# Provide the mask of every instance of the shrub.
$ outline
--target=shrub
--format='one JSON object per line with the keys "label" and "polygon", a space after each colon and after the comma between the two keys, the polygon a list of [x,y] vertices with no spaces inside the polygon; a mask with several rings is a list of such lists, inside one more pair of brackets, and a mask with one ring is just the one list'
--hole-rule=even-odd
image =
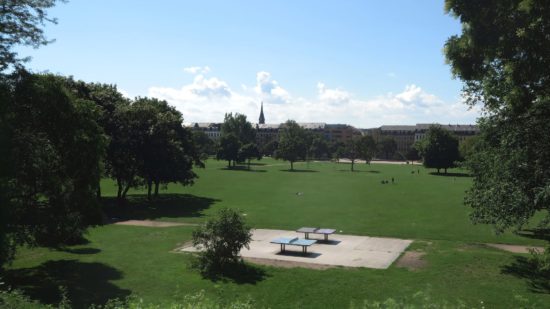
{"label": "shrub", "polygon": [[229,267],[233,266],[241,261],[239,254],[240,250],[244,247],[249,248],[252,233],[246,224],[243,216],[234,210],[225,208],[219,211],[216,217],[208,221],[193,232],[193,245],[201,249],[197,265],[196,265],[203,274],[211,274],[222,273]]}

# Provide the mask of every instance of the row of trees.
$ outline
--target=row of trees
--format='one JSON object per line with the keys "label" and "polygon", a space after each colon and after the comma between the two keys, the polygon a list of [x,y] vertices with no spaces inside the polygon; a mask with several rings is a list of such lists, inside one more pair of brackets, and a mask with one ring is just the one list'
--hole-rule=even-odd
{"label": "row of trees", "polygon": [[130,187],[144,186],[148,188],[148,196],[158,195],[160,186],[173,182],[189,185],[197,177],[191,167],[203,165],[190,130],[182,126],[182,114],[165,102],[150,98],[138,98],[133,101],[126,99],[112,85],[88,83],[50,74],[32,74],[23,70],[18,70],[10,75],[0,75],[0,159],[0,221],[0,263],[10,260],[17,245],[22,244],[54,246],[76,242],[80,239],[87,226],[102,222],[99,202],[101,178],[108,177],[114,179],[118,186],[118,199],[123,202]]}
{"label": "row of trees", "polygon": [[[228,168],[234,167],[236,163],[248,161],[249,166],[251,159],[261,159],[263,154],[268,154],[280,159],[288,161],[294,171],[294,163],[298,161],[305,161],[315,158],[328,158],[332,152],[339,158],[349,158],[352,163],[351,168],[352,172],[357,159],[371,161],[377,150],[375,141],[369,136],[356,137],[347,142],[330,145],[320,134],[306,130],[294,121],[290,120],[283,124],[278,140],[274,140],[267,144],[260,150],[256,143],[256,130],[243,114],[226,114],[221,130],[221,136],[217,146],[216,159],[228,161]],[[201,143],[198,147],[202,149],[211,149],[213,143],[201,132],[195,132],[196,139]]]}

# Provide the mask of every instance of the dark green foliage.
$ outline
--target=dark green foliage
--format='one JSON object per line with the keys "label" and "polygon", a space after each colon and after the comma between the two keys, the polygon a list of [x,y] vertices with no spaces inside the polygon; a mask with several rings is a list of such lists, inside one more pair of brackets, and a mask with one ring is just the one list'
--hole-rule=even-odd
{"label": "dark green foliage", "polygon": [[278,148],[279,141],[276,139],[274,139],[270,141],[262,146],[261,150],[261,154],[264,156],[275,156],[276,152],[276,151]]}
{"label": "dark green foliage", "polygon": [[48,23],[56,23],[56,20],[48,17],[46,10],[54,6],[57,0],[20,0],[16,1],[10,0],[2,0],[0,3],[0,71],[4,70],[11,65],[19,65],[21,61],[25,61],[29,58],[21,59],[17,58],[18,53],[13,50],[16,46],[21,45],[30,46],[35,48],[52,42],[47,40],[41,27]]}
{"label": "dark green foliage", "polygon": [[525,224],[538,212],[549,214],[550,205],[550,110],[550,35],[550,7],[547,1],[540,0],[524,1],[517,0],[487,1],[446,0],[446,8],[449,13],[460,19],[464,26],[461,34],[451,37],[446,44],[446,56],[455,76],[465,81],[464,91],[470,105],[482,104],[486,113],[479,123],[481,134],[474,153],[465,163],[474,176],[474,183],[467,195],[466,204],[473,208],[472,218],[474,222],[493,224],[498,231]]}
{"label": "dark green foliage", "polygon": [[74,98],[59,79],[51,75],[33,75],[20,70],[13,77],[4,77],[4,83],[9,86],[5,99],[7,104],[2,111],[2,125],[7,137],[5,154],[11,168],[3,170],[3,189],[8,203],[3,210],[9,219],[5,228],[15,243],[41,244],[55,246],[79,241],[87,226],[100,222],[99,208],[95,197],[99,188],[100,164],[106,144],[102,129],[96,122],[100,113],[93,102]]}
{"label": "dark green foliage", "polygon": [[357,159],[361,159],[365,160],[368,165],[373,157],[376,150],[376,144],[374,140],[371,136],[362,136],[360,137],[355,137],[350,140],[345,144],[345,148],[340,152],[339,156],[347,158],[351,161],[351,171],[354,171],[354,164]]}
{"label": "dark green foliage", "polygon": [[463,161],[468,159],[474,155],[478,150],[477,148],[477,144],[479,139],[479,136],[474,136],[464,140],[459,144],[459,148],[460,160]]}
{"label": "dark green foliage", "polygon": [[180,113],[164,101],[148,98],[137,98],[135,102],[128,106],[122,106],[115,111],[114,116],[117,127],[113,132],[110,148],[111,152],[110,160],[108,164],[110,175],[117,180],[119,199],[124,199],[130,187],[144,184],[148,189],[148,196],[150,199],[154,185],[155,196],[158,196],[159,186],[174,182],[178,182],[184,185],[192,185],[196,175],[192,170],[193,164],[202,168],[203,164],[193,140],[191,131],[182,126],[183,117]]}
{"label": "dark green foliage", "polygon": [[315,135],[312,139],[310,144],[308,153],[310,158],[321,159],[326,159],[330,157],[329,151],[329,147],[328,143],[325,138],[319,135]]}
{"label": "dark green foliage", "polygon": [[420,156],[418,151],[416,148],[417,144],[415,143],[407,152],[404,157],[408,160],[415,161],[420,160]]}
{"label": "dark green foliage", "polygon": [[154,98],[137,98],[130,108],[136,113],[138,121],[137,126],[139,140],[137,140],[138,174],[144,181],[148,189],[148,197],[151,197],[152,184],[155,184],[155,196],[158,196],[159,185],[174,182],[178,182],[184,185],[192,185],[197,175],[192,171],[193,165],[204,167],[193,140],[191,131],[182,125],[183,119],[181,113],[164,101],[160,101]]}
{"label": "dark green foliage", "polygon": [[377,146],[379,154],[380,155],[385,159],[392,159],[394,156],[397,149],[397,145],[396,140],[390,137],[384,137],[383,139],[378,142]]}
{"label": "dark green foliage", "polygon": [[455,162],[459,160],[458,139],[449,131],[444,129],[440,126],[434,125],[429,128],[424,137],[415,147],[417,147],[421,156],[422,156],[424,166],[431,168],[436,168],[438,173],[443,168],[447,174],[447,169],[455,166]]}
{"label": "dark green foliage", "polygon": [[250,160],[253,159],[261,160],[262,157],[256,144],[254,143],[250,143],[245,145],[244,145],[239,149],[239,153],[238,154],[239,160],[246,161],[247,161],[248,165],[248,169],[250,169]]}
{"label": "dark green foliage", "polygon": [[197,266],[203,274],[209,275],[222,273],[229,270],[228,268],[233,267],[240,262],[239,252],[244,247],[249,248],[249,244],[251,240],[252,233],[250,229],[246,224],[243,216],[235,210],[227,208],[222,208],[214,218],[209,220],[203,225],[193,232],[193,245],[201,247],[201,251]]}
{"label": "dark green foliage", "polygon": [[193,139],[195,144],[197,148],[197,150],[203,160],[206,160],[210,155],[214,155],[216,154],[216,150],[215,143],[212,139],[209,138],[207,134],[202,131],[199,131],[195,130],[191,133],[193,133]]}
{"label": "dark green foliage", "polygon": [[291,166],[291,170],[293,170],[293,163],[299,160],[305,160],[307,151],[306,133],[304,129],[298,125],[294,120],[288,120],[283,126],[282,130],[280,132],[278,149],[277,150],[277,157],[290,162]]}
{"label": "dark green foliage", "polygon": [[217,160],[227,160],[229,169],[231,166],[232,161],[234,166],[239,157],[239,149],[241,148],[241,144],[237,136],[233,133],[229,133],[221,136],[218,147],[218,151],[216,156]]}
{"label": "dark green foliage", "polygon": [[221,127],[221,131],[222,135],[233,134],[235,135],[241,144],[255,143],[255,136],[256,132],[251,123],[247,121],[246,115],[240,114],[234,114],[230,113],[225,115],[224,121]]}

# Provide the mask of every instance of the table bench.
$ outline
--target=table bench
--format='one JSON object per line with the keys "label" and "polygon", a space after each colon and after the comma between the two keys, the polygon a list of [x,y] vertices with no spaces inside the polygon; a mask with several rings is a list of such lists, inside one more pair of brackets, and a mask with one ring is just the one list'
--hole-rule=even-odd
{"label": "table bench", "polygon": [[296,231],[296,232],[305,234],[305,239],[309,239],[309,234],[320,234],[324,235],[324,241],[328,241],[328,236],[331,234],[335,233],[335,229],[322,228],[308,227],[303,227],[297,230]]}
{"label": "table bench", "polygon": [[269,243],[278,244],[281,246],[281,252],[285,252],[286,248],[286,245],[299,246],[303,247],[302,248],[302,252],[303,254],[307,254],[307,248],[317,242],[316,241],[316,240],[305,239],[301,239],[297,237],[293,238],[289,237],[281,237],[273,240]]}

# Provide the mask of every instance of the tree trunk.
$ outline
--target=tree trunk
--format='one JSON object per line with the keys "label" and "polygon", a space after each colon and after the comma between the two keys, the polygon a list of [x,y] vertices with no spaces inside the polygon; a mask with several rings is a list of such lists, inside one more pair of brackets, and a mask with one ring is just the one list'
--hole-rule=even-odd
{"label": "tree trunk", "polygon": [[122,193],[122,194],[121,198],[124,199],[126,198],[127,193],[129,190],[131,186],[131,183],[129,182],[124,189]]}
{"label": "tree trunk", "polygon": [[147,182],[147,191],[148,189],[147,197],[150,202],[151,200],[152,184],[152,180],[150,179],[148,179]]}
{"label": "tree trunk", "polygon": [[351,162],[351,170],[353,173],[354,169],[354,159],[352,159]]}
{"label": "tree trunk", "polygon": [[159,181],[157,181],[159,180],[155,181],[155,187],[154,196],[157,198],[159,195]]}
{"label": "tree trunk", "polygon": [[437,174],[440,174],[440,168],[437,168]]}
{"label": "tree trunk", "polygon": [[228,168],[231,168],[231,160],[228,160]]}
{"label": "tree trunk", "polygon": [[444,173],[447,174],[447,168],[444,168]]}
{"label": "tree trunk", "polygon": [[291,165],[291,171],[293,171],[293,161],[290,161]]}
{"label": "tree trunk", "polygon": [[252,160],[248,159],[248,170],[250,170],[250,161]]}
{"label": "tree trunk", "polygon": [[117,193],[117,199],[119,199],[120,200],[122,198],[122,194],[123,186],[120,178],[117,178],[117,188],[118,186]]}

